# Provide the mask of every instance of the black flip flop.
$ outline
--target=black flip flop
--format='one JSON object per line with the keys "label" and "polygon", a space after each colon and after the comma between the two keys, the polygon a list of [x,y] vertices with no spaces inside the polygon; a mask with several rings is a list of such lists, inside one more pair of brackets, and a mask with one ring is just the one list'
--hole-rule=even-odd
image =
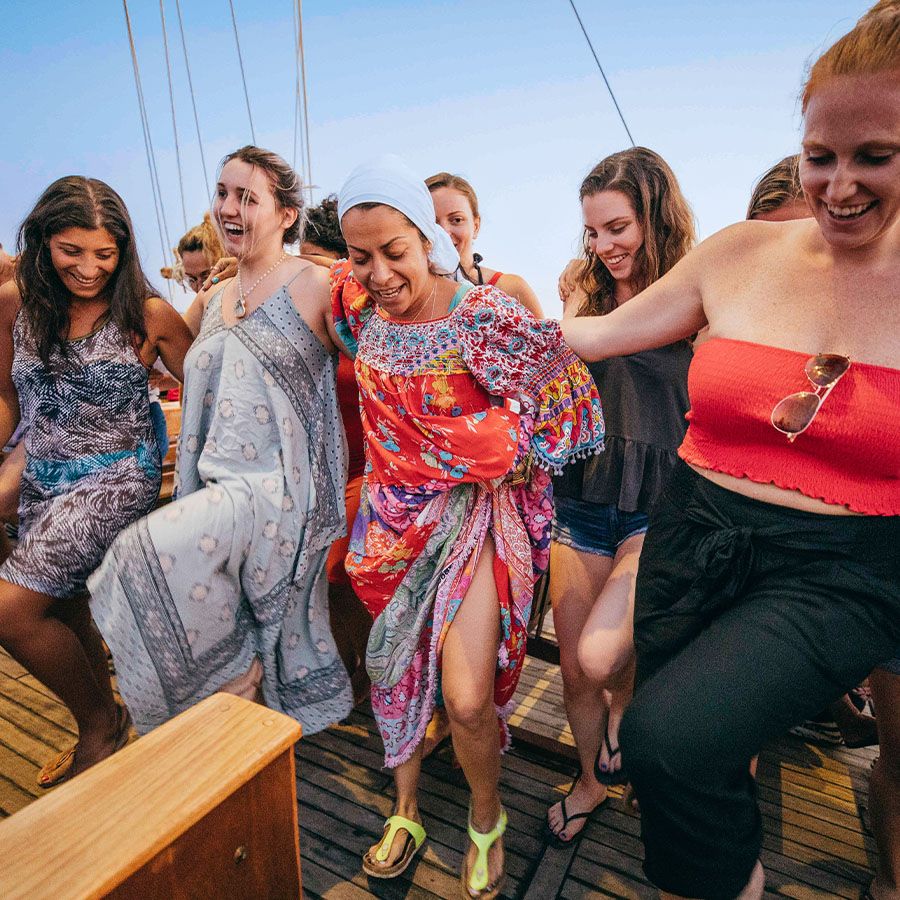
{"label": "black flip flop", "polygon": [[561,800],[561,809],[563,817],[563,823],[558,832],[554,832],[551,828],[548,821],[544,821],[547,833],[551,839],[557,844],[561,846],[570,844],[581,832],[583,828],[569,838],[561,838],[560,834],[565,831],[570,823],[589,818],[592,813],[603,805],[607,801],[608,797],[604,797],[597,805],[587,812],[572,814],[568,814],[566,806],[566,802],[571,796],[574,791],[578,778],[576,778],[571,791]]}
{"label": "black flip flop", "polygon": [[602,784],[608,786],[616,786],[628,783],[629,777],[623,764],[618,770],[610,772],[604,771],[600,768],[600,756],[605,745],[610,762],[617,755],[621,756],[621,751],[618,746],[613,747],[610,740],[608,732],[608,720],[604,730],[602,745],[595,760],[594,769],[594,774],[597,781]]}

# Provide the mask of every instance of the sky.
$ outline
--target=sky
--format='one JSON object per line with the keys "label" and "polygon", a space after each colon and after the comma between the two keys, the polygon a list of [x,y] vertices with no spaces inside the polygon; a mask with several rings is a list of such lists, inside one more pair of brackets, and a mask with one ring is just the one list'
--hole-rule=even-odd
{"label": "sky", "polygon": [[[483,222],[477,248],[489,267],[522,275],[536,291],[548,314],[558,315],[557,275],[581,245],[578,186],[593,164],[630,144],[567,0],[383,0],[306,0],[303,6],[311,172],[305,172],[312,203],[337,190],[354,165],[383,151],[399,152],[423,178],[442,169],[467,176],[478,193]],[[145,269],[164,297],[170,295],[158,269],[172,261],[163,254],[207,209],[212,186],[205,183],[200,145],[212,180],[222,155],[252,140],[228,0],[181,0],[185,39],[200,127],[197,138],[174,0],[163,0],[177,125],[173,130],[159,1],[132,0],[128,3],[163,203],[165,233],[155,212],[122,2],[86,0],[79,4],[0,1],[4,23],[0,38],[3,130],[0,139],[0,243],[11,249],[18,226],[48,183],[68,173],[102,178],[124,197],[132,216]],[[630,0],[575,0],[635,141],[660,153],[671,164],[696,215],[701,238],[743,217],[754,180],[771,164],[798,149],[802,124],[798,99],[805,71],[818,54],[851,27],[870,4],[853,0]],[[294,162],[295,54],[292,0],[232,0],[257,143]],[[182,309],[190,298],[175,288],[172,300]],[[177,135],[183,169],[179,180],[175,148]]]}

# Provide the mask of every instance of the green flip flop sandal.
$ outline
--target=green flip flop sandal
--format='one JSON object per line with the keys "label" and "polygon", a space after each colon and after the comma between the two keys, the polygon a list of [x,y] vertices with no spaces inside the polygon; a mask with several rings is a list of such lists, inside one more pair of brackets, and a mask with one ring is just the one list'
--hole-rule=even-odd
{"label": "green flip flop sandal", "polygon": [[[397,877],[405,871],[426,839],[426,832],[423,826],[405,817],[396,814],[389,817],[385,822],[383,836],[374,855],[368,850],[363,858],[363,871],[372,878],[387,879]],[[406,831],[402,853],[395,863],[389,866],[384,865],[390,853],[395,836],[401,831]]]}
{"label": "green flip flop sandal", "polygon": [[472,825],[470,809],[468,824],[468,836],[478,850],[474,867],[467,875],[464,857],[461,879],[462,897],[468,900],[494,900],[502,889],[505,878],[505,872],[495,884],[489,884],[488,854],[490,849],[505,832],[508,820],[505,810],[501,807],[500,815],[493,829],[487,833],[478,832]]}

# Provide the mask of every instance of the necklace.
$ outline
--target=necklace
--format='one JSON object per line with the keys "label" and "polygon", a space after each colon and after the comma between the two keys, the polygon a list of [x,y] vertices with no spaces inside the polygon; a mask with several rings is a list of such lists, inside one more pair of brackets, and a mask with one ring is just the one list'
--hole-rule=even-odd
{"label": "necklace", "polygon": [[238,296],[235,301],[234,314],[237,319],[243,318],[246,314],[246,300],[259,284],[269,275],[274,272],[289,255],[285,250],[278,260],[258,278],[246,292],[243,289],[242,285],[240,265],[238,266],[236,280],[237,280]]}
{"label": "necklace", "polygon": [[[430,296],[430,305],[428,319],[433,319],[435,306],[437,285],[438,285],[438,278],[435,274],[433,287]],[[411,321],[420,321],[420,315],[418,315]],[[423,309],[428,302],[427,300],[425,305],[423,303]]]}

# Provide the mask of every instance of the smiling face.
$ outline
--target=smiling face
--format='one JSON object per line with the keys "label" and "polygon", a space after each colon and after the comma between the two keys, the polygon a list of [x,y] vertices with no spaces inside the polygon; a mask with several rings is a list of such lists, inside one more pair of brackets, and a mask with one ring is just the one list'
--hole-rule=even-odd
{"label": "smiling face", "polygon": [[119,261],[119,250],[115,240],[106,228],[89,229],[70,227],[50,237],[48,242],[52,264],[64,286],[76,299],[93,299],[100,295],[115,272]]}
{"label": "smiling face", "polygon": [[226,254],[243,258],[258,250],[264,252],[282,244],[284,232],[296,220],[297,210],[278,207],[270,180],[264,171],[240,159],[231,159],[223,166],[216,189],[212,210],[213,216],[223,236],[223,245]]}
{"label": "smiling face", "polygon": [[464,265],[470,265],[473,254],[473,245],[480,228],[480,218],[474,216],[468,197],[462,192],[450,187],[441,187],[431,191],[436,215],[436,221],[449,235]]}
{"label": "smiling face", "polygon": [[816,88],[807,105],[800,168],[800,176],[807,201],[826,241],[836,249],[857,250],[875,245],[900,222],[900,73],[862,76],[852,75],[833,76]]}
{"label": "smiling face", "polygon": [[588,246],[608,270],[618,286],[630,286],[636,263],[636,255],[644,243],[643,231],[628,195],[616,190],[604,190],[595,194],[585,196],[582,201],[583,218]]}
{"label": "smiling face", "polygon": [[340,224],[347,244],[354,275],[370,295],[393,319],[413,319],[419,316],[435,285],[435,277],[430,270],[426,246],[418,229],[408,221],[404,215],[391,207],[380,205],[371,208],[353,207],[344,214]]}

